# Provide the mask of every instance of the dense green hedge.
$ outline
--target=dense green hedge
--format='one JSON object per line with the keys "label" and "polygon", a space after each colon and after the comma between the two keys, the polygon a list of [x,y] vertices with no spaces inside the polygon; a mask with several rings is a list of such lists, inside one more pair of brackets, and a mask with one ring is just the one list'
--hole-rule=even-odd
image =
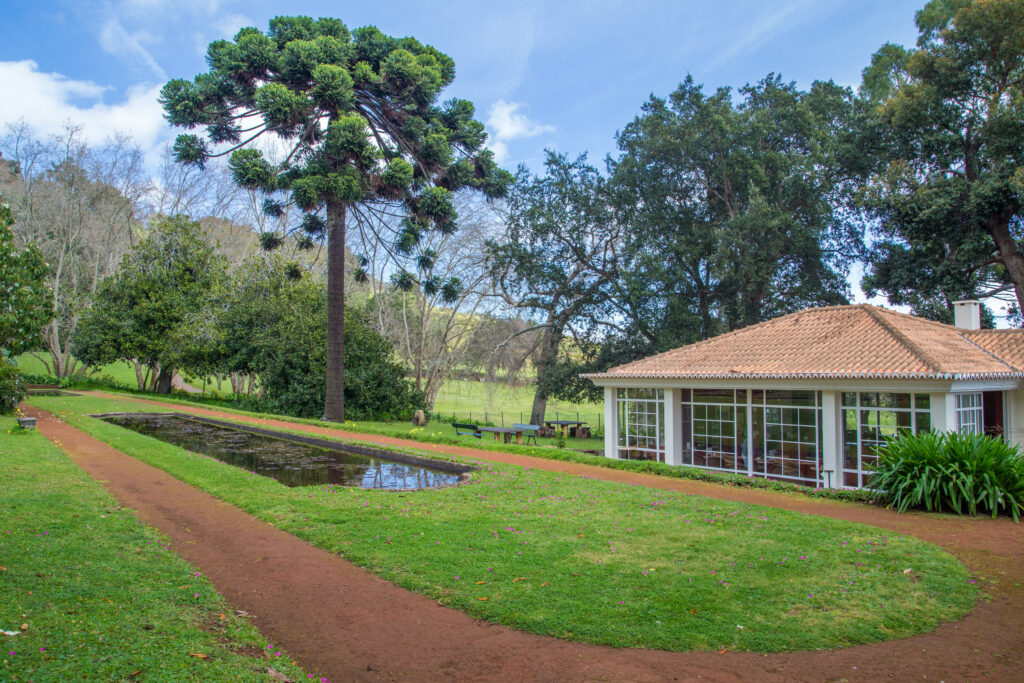
{"label": "dense green hedge", "polygon": [[948,511],[973,515],[989,513],[994,517],[1001,512],[1008,513],[1018,522],[1024,506],[1024,458],[1018,450],[998,438],[974,434],[924,432],[920,434],[905,433],[888,441],[880,452],[872,485],[882,501],[901,512],[911,508],[923,508],[930,511]]}
{"label": "dense green hedge", "polygon": [[0,414],[9,414],[15,412],[19,402],[25,398],[24,380],[15,367],[0,356]]}

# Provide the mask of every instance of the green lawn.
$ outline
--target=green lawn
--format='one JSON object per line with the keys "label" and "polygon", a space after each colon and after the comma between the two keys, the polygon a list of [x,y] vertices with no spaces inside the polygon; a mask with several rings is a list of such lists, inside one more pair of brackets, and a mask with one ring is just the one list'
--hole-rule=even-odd
{"label": "green lawn", "polygon": [[266,681],[268,665],[304,681],[306,677],[279,648],[272,648],[249,623],[235,614],[209,581],[167,547],[167,541],[134,517],[38,432],[16,430],[14,418],[0,417],[0,511],[0,630],[20,632],[17,636],[0,635],[0,681],[176,681],[197,680]]}
{"label": "green lawn", "polygon": [[88,417],[87,413],[154,410],[128,401],[82,397],[34,397],[32,402],[124,451],[327,550],[335,552],[389,580],[480,618],[533,632],[606,645],[682,650],[736,649],[764,652],[838,647],[909,636],[963,615],[973,604],[977,594],[964,567],[936,546],[872,527],[784,511],[552,473],[534,469],[481,463],[470,484],[433,491],[387,493],[329,487],[290,488],[210,459],[193,457],[178,448]]}
{"label": "green lawn", "polygon": [[[110,377],[113,381],[130,389],[136,389],[138,385],[134,367],[131,363],[118,362],[103,366],[94,372],[90,372],[90,376],[101,377]],[[16,357],[15,361],[22,373],[37,375],[49,375],[50,371],[40,358],[44,358],[49,363],[49,354],[44,352],[26,353]]]}

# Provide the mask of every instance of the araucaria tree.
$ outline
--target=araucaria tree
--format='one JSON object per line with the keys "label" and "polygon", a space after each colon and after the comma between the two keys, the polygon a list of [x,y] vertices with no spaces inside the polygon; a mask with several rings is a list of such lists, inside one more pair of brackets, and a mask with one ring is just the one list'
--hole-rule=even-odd
{"label": "araucaria tree", "polygon": [[947,316],[953,299],[1013,291],[1018,312],[1024,311],[1024,226],[1021,215],[1024,179],[1024,3],[1020,0],[932,0],[915,16],[920,33],[916,50],[888,44],[877,51],[864,75],[863,96],[876,107],[881,141],[880,168],[865,192],[866,203],[880,221],[881,236],[871,257],[867,287],[884,292],[893,303],[908,303],[921,312]]}
{"label": "araucaria tree", "polygon": [[[209,157],[227,155],[237,183],[269,194],[264,210],[278,215],[290,201],[305,213],[300,227],[307,242],[326,238],[328,259],[328,301],[325,420],[344,420],[344,283],[346,222],[372,211],[401,209],[412,240],[429,230],[454,231],[457,216],[452,203],[452,191],[475,187],[491,197],[501,196],[509,178],[483,146],[487,136],[469,101],[452,99],[439,106],[438,95],[455,78],[452,58],[411,38],[393,38],[370,26],[349,31],[339,19],[299,17],[275,17],[266,34],[254,28],[242,28],[232,41],[221,40],[210,43],[207,56],[210,70],[190,81],[173,79],[163,87],[161,100],[170,123],[188,128],[205,126],[205,138],[191,133],[179,136],[174,146],[178,160],[202,165]],[[288,149],[280,160],[269,161],[255,144],[266,135],[287,143]],[[279,235],[263,235],[264,246],[279,244]]]}

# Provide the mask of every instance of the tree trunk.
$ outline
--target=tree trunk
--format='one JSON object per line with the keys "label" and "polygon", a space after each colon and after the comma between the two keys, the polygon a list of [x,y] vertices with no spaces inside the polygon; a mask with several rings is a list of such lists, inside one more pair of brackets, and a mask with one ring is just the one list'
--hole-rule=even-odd
{"label": "tree trunk", "polygon": [[156,384],[156,394],[171,394],[172,380],[174,372],[173,369],[161,367]]}
{"label": "tree trunk", "polygon": [[537,362],[537,387],[531,412],[530,424],[543,425],[546,410],[546,406],[549,392],[545,380],[547,371],[555,364],[562,335],[562,326],[549,320],[550,326],[546,327],[541,341],[540,356]]}
{"label": "tree trunk", "polygon": [[1001,216],[988,219],[988,231],[996,244],[999,254],[999,260],[1005,267],[1011,283],[1014,287],[1019,309],[1024,313],[1024,257],[1009,230],[1009,220]]}
{"label": "tree trunk", "polygon": [[254,393],[255,387],[256,376],[252,372],[248,376],[248,382],[247,395],[251,395]]}
{"label": "tree trunk", "polygon": [[328,258],[327,276],[328,284],[326,381],[324,421],[344,422],[344,307],[345,245],[346,206],[335,202],[328,202],[327,210]]}
{"label": "tree trunk", "polygon": [[239,373],[233,371],[230,375],[230,381],[233,395],[241,395],[243,392],[244,381]]}
{"label": "tree trunk", "polygon": [[132,361],[135,370],[138,387],[140,391],[145,391],[146,387],[146,380],[145,376],[143,372],[142,366],[139,360],[136,359]]}

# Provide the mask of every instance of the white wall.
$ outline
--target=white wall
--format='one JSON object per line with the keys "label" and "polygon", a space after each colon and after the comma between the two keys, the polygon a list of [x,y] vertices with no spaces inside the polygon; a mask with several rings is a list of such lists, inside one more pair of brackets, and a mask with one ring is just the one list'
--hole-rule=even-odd
{"label": "white wall", "polygon": [[1008,424],[1004,425],[1006,432],[1006,439],[1009,443],[1017,445],[1024,453],[1024,389],[1012,391],[1006,391],[1003,396],[1006,403],[1005,415],[1008,419]]}
{"label": "white wall", "polygon": [[617,410],[616,387],[604,387],[604,414],[605,436],[605,457],[614,458],[618,458],[618,417]]}

